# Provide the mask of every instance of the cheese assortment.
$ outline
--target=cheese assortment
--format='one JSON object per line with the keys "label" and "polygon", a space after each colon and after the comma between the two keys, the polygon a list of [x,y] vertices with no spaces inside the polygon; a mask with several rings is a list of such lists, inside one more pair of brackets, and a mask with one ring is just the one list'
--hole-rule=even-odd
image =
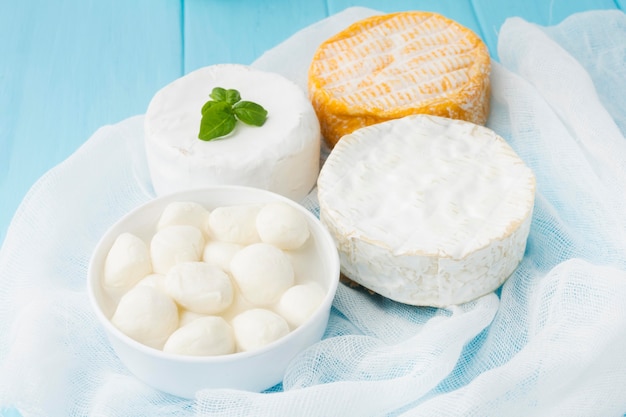
{"label": "cheese assortment", "polygon": [[454,21],[436,13],[413,11],[374,16],[355,23],[322,43],[315,54],[308,73],[309,96],[320,121],[322,134],[331,148],[343,136],[361,127],[414,114],[429,114],[470,121],[477,124],[484,124],[488,117],[490,86],[490,59],[487,47],[475,33]]}
{"label": "cheese assortment", "polygon": [[[533,174],[500,136],[482,126],[488,118],[491,64],[487,47],[474,32],[443,16],[432,12],[410,11],[375,16],[359,21],[323,42],[315,53],[308,72],[308,95],[281,76],[230,63],[198,69],[160,90],[151,101],[145,118],[146,152],[154,187],[158,194],[213,184],[238,184],[267,189],[299,201],[317,182],[320,218],[335,238],[345,276],[373,291],[397,301],[415,305],[442,306],[467,302],[495,289],[512,273],[523,255],[531,221],[535,186]],[[262,342],[248,331],[255,324],[282,335],[285,327],[300,325],[324,296],[321,288],[296,282],[297,273],[286,253],[302,246],[309,236],[306,222],[284,204],[221,206],[210,211],[190,202],[172,204],[164,213],[148,249],[127,235],[111,252],[127,250],[141,255],[144,263],[132,264],[125,258],[108,279],[109,290],[118,292],[145,285],[163,289],[184,309],[185,320],[242,306],[255,309],[240,319],[232,334],[234,339],[249,338],[243,344],[250,347]],[[246,99],[262,105],[269,115],[261,127],[239,125],[218,140],[199,141],[198,127],[216,87],[221,88],[220,96],[227,97],[231,88]],[[170,347],[202,328],[224,329],[221,322],[210,321],[180,333]],[[320,173],[319,165],[321,135],[332,149]],[[220,296],[212,300],[182,294],[184,288]],[[151,253],[153,274],[146,277],[146,252]],[[214,276],[211,286],[190,277]],[[119,276],[125,274],[132,278],[125,284]]]}
{"label": "cheese assortment", "polygon": [[340,254],[342,273],[354,281],[385,297],[408,304],[440,307],[463,303],[495,290],[515,269],[523,256],[529,231],[535,195],[535,179],[532,172],[505,141],[491,130],[469,122],[427,115],[415,115],[362,128],[342,138],[326,160],[318,180],[318,197],[320,205],[320,219],[334,238]]}
{"label": "cheese assortment", "polygon": [[[320,261],[306,219],[293,207],[285,203],[239,204],[208,209],[197,203],[178,200],[168,204],[161,215],[148,242],[126,231],[117,236],[106,256],[102,287],[116,305],[111,321],[119,330],[142,344],[171,353],[199,356],[223,355],[260,348],[284,336],[304,323],[322,303],[326,293],[319,282]],[[286,250],[272,243],[281,231],[289,231]],[[285,240],[278,240],[279,245],[285,246]]]}
{"label": "cheese assortment", "polygon": [[[314,185],[319,171],[320,139],[320,127],[313,108],[304,91],[295,84],[278,74],[256,70],[248,66],[233,64],[219,64],[198,69],[176,80],[156,93],[149,105],[145,117],[145,146],[147,159],[154,190],[160,195],[187,189],[213,185],[242,185],[266,189],[296,200],[305,197]],[[207,141],[198,139],[203,107],[216,87],[237,90],[243,99],[262,105],[268,114],[265,123],[259,127],[238,123],[232,133],[215,140]]]}

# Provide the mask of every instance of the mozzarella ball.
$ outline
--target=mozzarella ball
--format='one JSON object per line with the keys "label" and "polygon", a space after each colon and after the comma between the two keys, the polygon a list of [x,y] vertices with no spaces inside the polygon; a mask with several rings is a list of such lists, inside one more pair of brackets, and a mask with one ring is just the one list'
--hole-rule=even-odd
{"label": "mozzarella ball", "polygon": [[110,292],[119,297],[144,277],[152,272],[152,268],[150,256],[148,248],[144,241],[130,233],[122,233],[117,237],[107,255],[105,260],[103,286]]}
{"label": "mozzarella ball", "polygon": [[295,285],[287,290],[281,297],[276,307],[277,312],[284,317],[292,328],[296,328],[308,320],[321,304],[325,296],[325,292],[319,284],[313,282],[305,284]]}
{"label": "mozzarella ball", "polygon": [[235,254],[230,265],[231,273],[243,296],[252,303],[261,306],[266,306],[276,302],[285,291],[294,284],[294,271],[290,260],[284,252],[272,245],[265,243],[257,243],[244,248]]}
{"label": "mozzarella ball", "polygon": [[139,281],[135,286],[149,286],[162,292],[165,293],[165,276],[166,275],[162,274],[153,273],[146,276]]}
{"label": "mozzarella ball", "polygon": [[228,321],[230,321],[236,316],[244,311],[248,310],[252,308],[256,308],[256,306],[243,297],[240,291],[238,291],[235,286],[233,301],[229,307],[219,315]]}
{"label": "mozzarella ball", "polygon": [[302,246],[309,237],[310,233],[306,217],[295,208],[285,203],[269,203],[262,208],[259,212],[256,219],[256,227],[261,240],[264,242],[272,244],[283,250],[292,250],[297,249]]}
{"label": "mozzarella ball", "polygon": [[210,212],[205,207],[198,203],[182,201],[169,203],[165,208],[160,217],[157,226],[157,230],[161,230],[166,227],[176,225],[186,225],[193,226],[203,231],[208,231],[208,219]]}
{"label": "mozzarella ball", "polygon": [[161,349],[167,339],[178,327],[178,309],[174,301],[168,296],[149,286],[136,286],[123,295],[111,320],[113,324],[121,331],[138,342],[157,349]]}
{"label": "mozzarella ball", "polygon": [[182,327],[186,325],[199,318],[206,317],[207,317],[207,315],[198,313],[188,310],[179,308],[179,327]]}
{"label": "mozzarella ball", "polygon": [[260,241],[256,227],[256,217],[261,206],[248,204],[241,205],[225,206],[216,208],[209,214],[209,224],[211,236],[216,240],[244,245],[255,243]]}
{"label": "mozzarella ball", "polygon": [[195,261],[200,261],[204,247],[204,238],[202,232],[197,227],[186,225],[172,225],[164,228],[156,233],[153,237],[150,244],[150,252],[152,259],[153,268],[155,272],[165,274],[175,265],[182,262]]}
{"label": "mozzarella ball", "polygon": [[289,326],[283,317],[267,309],[257,308],[245,311],[233,318],[232,323],[237,347],[239,351],[251,351],[262,347],[281,338],[289,333]]}
{"label": "mozzarella ball", "polygon": [[191,311],[202,314],[213,314],[221,312],[230,306],[233,300],[233,287],[230,278],[227,273],[215,266],[202,262],[185,262],[174,265],[166,275],[165,282],[165,290],[179,305]]}
{"label": "mozzarella ball", "polygon": [[203,257],[203,261],[210,264],[218,266],[225,271],[230,272],[230,263],[233,257],[243,246],[235,243],[216,241],[210,241],[204,246]]}
{"label": "mozzarella ball", "polygon": [[229,354],[235,352],[235,341],[232,327],[222,317],[212,316],[208,316],[199,318],[176,330],[168,339],[163,348],[164,352],[184,355],[197,356],[211,356]]}

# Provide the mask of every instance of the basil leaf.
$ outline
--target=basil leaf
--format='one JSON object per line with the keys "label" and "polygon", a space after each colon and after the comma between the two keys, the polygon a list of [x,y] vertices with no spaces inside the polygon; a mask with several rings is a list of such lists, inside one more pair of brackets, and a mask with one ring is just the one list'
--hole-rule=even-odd
{"label": "basil leaf", "polygon": [[260,105],[256,103],[248,101],[241,101],[236,104],[232,108],[236,117],[243,122],[249,125],[258,126],[262,126],[267,118],[267,111]]}
{"label": "basil leaf", "polygon": [[220,87],[215,87],[212,91],[210,95],[211,98],[217,102],[226,101],[226,96],[227,94],[225,89]]}
{"label": "basil leaf", "polygon": [[203,115],[213,106],[219,103],[220,102],[216,101],[210,100],[205,103],[201,110],[201,114],[203,114]]}
{"label": "basil leaf", "polygon": [[266,122],[268,112],[261,105],[248,101],[241,101],[240,93],[234,89],[225,89],[221,87],[214,87],[210,95],[211,99],[204,104],[201,110],[202,118],[200,124],[200,130],[197,137],[202,140],[209,141],[227,135],[233,131],[238,119],[249,125],[257,126],[261,126]]}
{"label": "basil leaf", "polygon": [[221,101],[208,106],[202,116],[198,138],[202,140],[209,141],[219,137],[224,136],[230,133],[234,130],[236,123],[236,118],[229,103]]}
{"label": "basil leaf", "polygon": [[232,89],[228,89],[225,93],[225,101],[232,105],[233,105],[241,100],[240,93],[236,90]]}

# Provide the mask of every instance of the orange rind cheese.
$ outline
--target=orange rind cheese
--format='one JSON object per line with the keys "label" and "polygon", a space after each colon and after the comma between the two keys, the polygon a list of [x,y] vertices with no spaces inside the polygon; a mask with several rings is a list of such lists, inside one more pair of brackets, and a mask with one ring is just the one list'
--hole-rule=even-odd
{"label": "orange rind cheese", "polygon": [[315,53],[308,74],[309,95],[320,122],[322,133],[329,146],[333,147],[341,137],[365,126],[414,114],[427,114],[463,120],[482,125],[486,123],[489,107],[491,61],[488,50],[484,43],[473,31],[439,14],[429,12],[413,11],[374,16],[355,23],[322,43]]}

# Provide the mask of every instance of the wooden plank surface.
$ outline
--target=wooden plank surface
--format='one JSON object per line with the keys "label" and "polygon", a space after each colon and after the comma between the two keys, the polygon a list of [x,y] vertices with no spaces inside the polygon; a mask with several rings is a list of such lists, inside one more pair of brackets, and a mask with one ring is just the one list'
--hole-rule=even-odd
{"label": "wooden plank surface", "polygon": [[299,30],[328,16],[325,4],[321,1],[308,1],[276,0],[268,1],[246,0],[215,1],[197,0],[185,0],[184,5],[184,69],[188,72],[203,66],[219,63],[232,63],[249,64],[266,50],[273,47]]}
{"label": "wooden plank surface", "polygon": [[29,188],[40,176],[72,154],[99,126],[118,122],[130,116],[143,113],[154,92],[163,85],[181,75],[181,50],[180,3],[168,0],[119,0],[97,1],[69,0],[30,0],[20,1],[0,0],[0,243],[13,213]]}

